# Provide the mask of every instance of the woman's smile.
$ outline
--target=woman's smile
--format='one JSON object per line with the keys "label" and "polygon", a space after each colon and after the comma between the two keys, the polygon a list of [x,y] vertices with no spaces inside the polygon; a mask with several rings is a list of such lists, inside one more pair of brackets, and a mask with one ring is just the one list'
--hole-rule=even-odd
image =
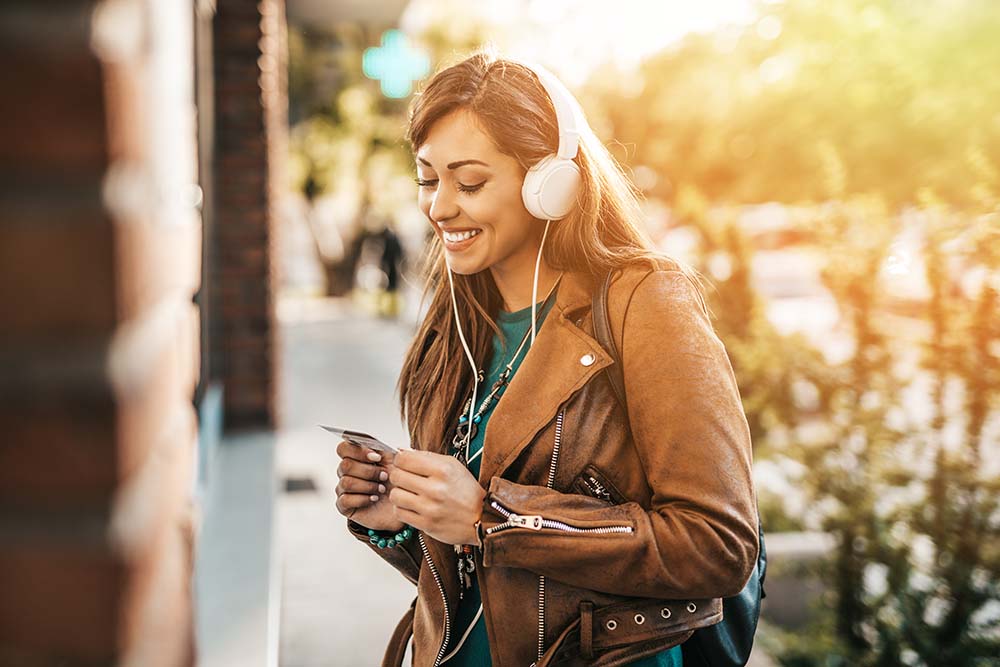
{"label": "woman's smile", "polygon": [[471,246],[481,234],[483,230],[477,229],[475,230],[470,230],[454,232],[448,231],[442,231],[442,236],[444,243],[446,249],[451,252],[460,252]]}
{"label": "woman's smile", "polygon": [[498,271],[524,277],[529,286],[540,241],[540,226],[525,209],[521,198],[524,170],[516,158],[501,152],[469,111],[459,110],[446,115],[435,122],[416,154],[418,201],[421,209],[442,242],[451,271],[468,276],[484,270]]}

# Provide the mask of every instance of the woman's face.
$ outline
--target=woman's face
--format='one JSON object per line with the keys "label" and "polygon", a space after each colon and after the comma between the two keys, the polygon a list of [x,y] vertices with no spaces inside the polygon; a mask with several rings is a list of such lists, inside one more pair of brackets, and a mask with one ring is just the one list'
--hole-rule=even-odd
{"label": "woman's face", "polygon": [[436,121],[416,153],[419,205],[443,244],[449,265],[458,274],[469,275],[489,268],[495,271],[532,270],[540,241],[542,228],[524,207],[521,196],[524,171],[514,158],[500,152],[486,133],[480,129],[471,113],[460,109]]}

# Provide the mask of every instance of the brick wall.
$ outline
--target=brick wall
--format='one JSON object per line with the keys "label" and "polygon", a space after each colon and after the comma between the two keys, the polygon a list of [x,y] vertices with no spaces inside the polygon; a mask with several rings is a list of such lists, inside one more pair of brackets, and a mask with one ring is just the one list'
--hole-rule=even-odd
{"label": "brick wall", "polygon": [[276,203],[284,186],[284,162],[287,128],[286,37],[283,0],[220,0],[217,8],[214,39],[216,107],[216,151],[215,214],[211,241],[210,280],[213,316],[210,326],[212,376],[223,379],[226,430],[260,427],[277,427],[279,348],[274,299],[278,284]]}
{"label": "brick wall", "polygon": [[0,665],[12,667],[108,665],[181,667],[194,664],[191,591],[192,513],[189,500],[197,426],[191,400],[198,373],[198,312],[191,300],[199,282],[200,223],[191,186],[197,180],[191,92],[191,1],[142,0],[9,0],[0,7],[0,55],[5,63],[0,98],[0,453]]}

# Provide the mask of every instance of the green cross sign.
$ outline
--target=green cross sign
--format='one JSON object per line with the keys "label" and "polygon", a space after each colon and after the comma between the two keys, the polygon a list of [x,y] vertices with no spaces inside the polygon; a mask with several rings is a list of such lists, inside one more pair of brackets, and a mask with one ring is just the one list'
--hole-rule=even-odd
{"label": "green cross sign", "polygon": [[412,89],[412,82],[426,76],[429,71],[429,59],[424,53],[410,45],[407,36],[398,30],[392,29],[382,34],[381,46],[368,48],[363,52],[362,67],[365,76],[375,80],[379,80],[382,93],[388,98],[403,98],[409,95]]}

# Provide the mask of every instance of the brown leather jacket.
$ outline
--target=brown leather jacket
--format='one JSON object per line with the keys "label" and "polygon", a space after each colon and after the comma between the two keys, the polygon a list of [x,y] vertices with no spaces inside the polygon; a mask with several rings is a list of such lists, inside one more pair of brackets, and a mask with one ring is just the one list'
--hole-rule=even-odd
{"label": "brown leather jacket", "polygon": [[[567,272],[535,342],[489,420],[479,480],[487,492],[483,513],[484,547],[475,556],[494,666],[622,665],[685,641],[695,629],[718,622],[722,616],[721,598],[739,593],[751,575],[758,551],[756,498],[751,475],[751,446],[748,426],[726,351],[713,330],[701,298],[685,275],[665,262],[660,270],[630,266],[615,276],[608,295],[609,319],[623,364],[629,415],[620,407],[604,369],[613,361],[595,339],[591,311],[594,279]],[[454,548],[419,533],[401,549],[373,549],[419,587],[416,601],[398,629],[382,664],[399,664],[412,617],[414,667],[435,667],[444,654],[445,641],[456,640],[454,623],[459,583]],[[445,442],[431,442],[416,423],[417,447],[445,453]],[[348,521],[351,531],[367,544],[366,530]]]}

